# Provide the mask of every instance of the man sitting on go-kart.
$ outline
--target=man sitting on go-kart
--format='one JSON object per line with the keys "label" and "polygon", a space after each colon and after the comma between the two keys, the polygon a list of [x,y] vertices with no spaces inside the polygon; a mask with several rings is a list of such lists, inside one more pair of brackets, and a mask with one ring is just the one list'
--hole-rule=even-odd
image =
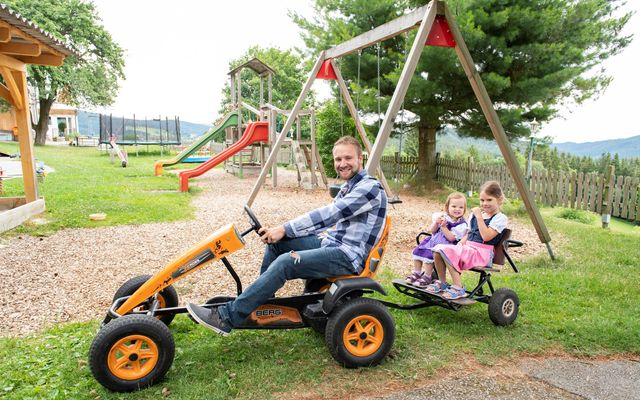
{"label": "man sitting on go-kart", "polygon": [[234,326],[240,326],[251,313],[275,294],[289,279],[315,279],[360,274],[366,257],[382,233],[387,209],[387,198],[381,184],[362,168],[363,155],[359,142],[349,135],[339,139],[333,146],[334,166],[339,178],[345,181],[340,191],[331,204],[302,215],[278,227],[261,229],[261,239],[267,245],[258,279],[234,300],[218,307],[208,308],[189,303],[187,309],[191,316],[201,324],[223,335],[228,335]]}

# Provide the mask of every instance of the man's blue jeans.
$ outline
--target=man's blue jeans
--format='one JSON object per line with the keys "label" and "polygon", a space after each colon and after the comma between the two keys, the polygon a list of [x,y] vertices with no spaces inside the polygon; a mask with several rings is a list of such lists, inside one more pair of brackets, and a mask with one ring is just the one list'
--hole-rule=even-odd
{"label": "man's blue jeans", "polygon": [[297,238],[285,238],[275,244],[268,245],[265,251],[261,268],[261,274],[256,281],[234,300],[218,308],[219,316],[233,326],[238,326],[258,307],[263,304],[277,292],[288,280],[322,278],[355,274],[353,265],[345,254],[336,247],[320,247],[320,240],[316,235]]}

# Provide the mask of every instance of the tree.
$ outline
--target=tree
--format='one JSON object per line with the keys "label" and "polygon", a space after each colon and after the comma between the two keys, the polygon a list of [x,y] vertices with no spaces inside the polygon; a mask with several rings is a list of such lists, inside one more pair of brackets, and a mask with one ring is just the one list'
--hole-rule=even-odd
{"label": "tree", "polygon": [[79,55],[66,57],[64,64],[59,67],[28,65],[28,82],[31,90],[37,90],[39,105],[38,121],[32,122],[35,133],[35,144],[45,144],[50,111],[54,102],[59,100],[67,104],[76,106],[83,105],[106,106],[113,102],[119,88],[117,79],[124,79],[124,66],[123,51],[103,27],[92,3],[81,0],[9,0],[5,2],[14,10],[72,48]]}
{"label": "tree", "polygon": [[[449,5],[496,109],[508,138],[513,139],[529,135],[528,122],[535,118],[541,122],[552,120],[564,104],[574,102],[579,103],[601,93],[611,80],[604,70],[597,68],[601,62],[618,53],[630,43],[630,37],[619,34],[630,17],[630,12],[618,17],[621,0],[557,0],[535,1],[503,0],[452,0]],[[452,49],[426,46],[405,99],[405,107],[416,115],[419,149],[418,184],[425,185],[430,183],[435,173],[436,132],[447,126],[455,126],[461,135],[491,138],[492,134],[457,57]],[[316,0],[314,20],[309,20],[293,13],[292,18],[303,30],[303,39],[312,54],[349,39],[395,18],[425,1],[359,0]],[[415,30],[406,37],[401,35],[380,43],[380,91],[386,105],[396,85],[409,45],[415,35]],[[378,82],[377,46],[362,51],[360,80],[357,86],[358,55],[346,56],[341,59],[341,68],[355,93],[376,93]],[[368,101],[361,102],[365,111],[377,113],[370,96]]]}

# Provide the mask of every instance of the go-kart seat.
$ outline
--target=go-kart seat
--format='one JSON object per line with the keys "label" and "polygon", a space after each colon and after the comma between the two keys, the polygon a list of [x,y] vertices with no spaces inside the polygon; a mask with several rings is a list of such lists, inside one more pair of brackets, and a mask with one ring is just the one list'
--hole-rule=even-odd
{"label": "go-kart seat", "polygon": [[338,280],[365,277],[374,278],[381,263],[388,240],[391,223],[391,218],[387,215],[382,233],[378,242],[374,245],[367,258],[363,269],[359,275],[343,276],[327,278],[327,281],[334,282]]}
{"label": "go-kart seat", "polygon": [[516,273],[518,272],[517,268],[508,253],[507,249],[510,247],[521,247],[524,243],[510,239],[512,233],[511,229],[505,228],[502,233],[502,236],[498,243],[494,247],[494,256],[491,266],[481,266],[473,267],[471,270],[478,272],[487,271],[499,272],[505,264],[505,258]]}

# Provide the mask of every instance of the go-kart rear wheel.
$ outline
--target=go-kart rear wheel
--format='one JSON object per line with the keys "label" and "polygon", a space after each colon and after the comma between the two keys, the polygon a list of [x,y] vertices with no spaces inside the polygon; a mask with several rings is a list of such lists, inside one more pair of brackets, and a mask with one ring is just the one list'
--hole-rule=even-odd
{"label": "go-kart rear wheel", "polygon": [[505,288],[498,288],[492,295],[488,305],[489,317],[494,324],[500,326],[504,326],[512,324],[517,317],[519,309],[519,299],[517,295],[513,290]]}
{"label": "go-kart rear wheel", "polygon": [[392,317],[384,305],[375,300],[367,298],[356,298],[346,302],[336,309],[329,317],[326,328],[325,341],[331,354],[336,361],[348,368],[353,368],[376,365],[384,359],[391,349],[395,338],[395,325]]}
{"label": "go-kart rear wheel", "polygon": [[91,371],[96,380],[108,389],[119,392],[127,392],[143,388],[152,385],[165,376],[173,361],[175,349],[175,344],[169,328],[157,319],[146,315],[126,315],[112,321],[101,329],[93,340],[89,352],[89,363]]}
{"label": "go-kart rear wheel", "polygon": [[[113,301],[121,297],[133,295],[132,294],[137,290],[152,276],[150,275],[140,275],[132,278],[125,282],[116,292],[113,298]],[[178,294],[173,286],[169,286],[159,292],[157,297],[159,304],[159,308],[173,307],[177,307],[179,303]],[[156,317],[167,326],[171,323],[175,316],[175,314],[169,314]],[[149,309],[151,299],[147,299],[147,301],[134,308],[134,311],[143,311]]]}

